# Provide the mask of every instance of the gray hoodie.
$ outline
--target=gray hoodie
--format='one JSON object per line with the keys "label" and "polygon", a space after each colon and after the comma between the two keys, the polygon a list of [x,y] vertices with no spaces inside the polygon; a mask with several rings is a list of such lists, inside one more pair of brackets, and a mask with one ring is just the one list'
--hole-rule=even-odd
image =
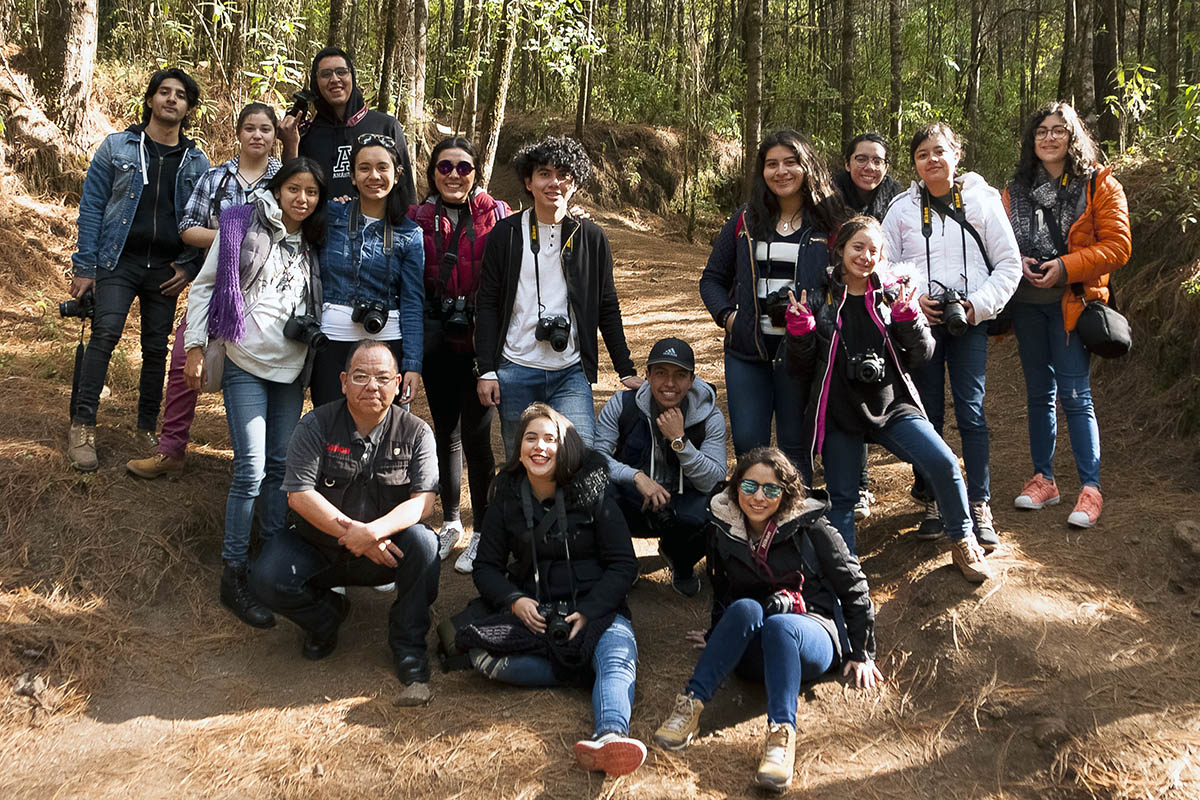
{"label": "gray hoodie", "polygon": [[[703,422],[704,436],[699,449],[687,440],[684,449],[677,457],[681,467],[678,485],[663,487],[675,494],[682,492],[684,474],[697,490],[708,493],[726,475],[725,420],[716,403],[716,390],[701,378],[695,378],[687,396],[684,429]],[[618,447],[619,421],[629,392],[618,392],[606,403],[596,422],[594,449],[603,454],[608,462],[611,480],[632,487],[638,469],[612,458]],[[657,425],[651,417],[651,393],[648,380],[632,395],[642,416],[654,433]],[[652,436],[649,477],[662,483],[664,477],[659,467],[665,461],[658,436]]]}

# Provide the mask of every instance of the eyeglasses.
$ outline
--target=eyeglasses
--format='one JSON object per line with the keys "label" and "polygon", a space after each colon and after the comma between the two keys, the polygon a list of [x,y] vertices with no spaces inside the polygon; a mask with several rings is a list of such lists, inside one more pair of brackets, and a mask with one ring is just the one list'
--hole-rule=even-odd
{"label": "eyeglasses", "polygon": [[399,378],[399,375],[383,376],[377,376],[359,372],[355,372],[350,375],[350,382],[356,386],[367,386],[373,381],[382,388],[386,386]]}
{"label": "eyeglasses", "polygon": [[743,479],[739,484],[739,489],[741,493],[748,496],[753,495],[761,488],[765,497],[769,499],[777,499],[783,494],[783,486],[776,483],[763,483],[750,479]]}
{"label": "eyeglasses", "polygon": [[320,70],[317,74],[318,80],[328,80],[335,76],[344,79],[350,76],[350,70],[346,67],[341,67],[337,68]]}
{"label": "eyeglasses", "polygon": [[889,164],[889,159],[869,156],[865,154],[855,154],[852,159],[855,164],[859,166],[865,166],[869,164],[876,168],[881,168]]}
{"label": "eyeglasses", "polygon": [[436,165],[436,169],[442,176],[447,176],[452,172],[456,172],[461,177],[465,177],[471,174],[475,169],[475,165],[467,161],[462,161],[454,163],[447,159],[439,161]]}
{"label": "eyeglasses", "polygon": [[357,143],[362,147],[373,146],[380,146],[392,150],[396,149],[395,139],[385,135],[370,133],[366,133],[358,136]]}
{"label": "eyeglasses", "polygon": [[1052,127],[1039,127],[1035,129],[1035,139],[1040,140],[1048,138],[1059,139],[1069,137],[1070,131],[1066,126],[1057,125]]}

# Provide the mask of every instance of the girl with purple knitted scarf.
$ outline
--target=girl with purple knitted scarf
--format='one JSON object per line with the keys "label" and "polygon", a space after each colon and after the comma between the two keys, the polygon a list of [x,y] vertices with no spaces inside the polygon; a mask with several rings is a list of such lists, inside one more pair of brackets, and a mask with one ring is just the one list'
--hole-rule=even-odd
{"label": "girl with purple knitted scarf", "polygon": [[[281,489],[288,443],[303,406],[303,387],[308,381],[315,342],[301,335],[306,317],[311,320],[310,330],[318,330],[322,299],[318,254],[324,235],[325,178],[318,164],[305,157],[287,161],[263,191],[254,194],[249,204],[228,209],[221,215],[219,230],[203,266],[190,291],[187,319],[185,376],[190,388],[200,391],[208,381],[207,371],[217,363],[234,453],[233,477],[227,498],[220,601],[245,623],[262,628],[274,626],[274,617],[254,596],[247,583],[251,531],[255,500],[260,499],[260,539],[265,540],[284,529],[287,506],[286,496]],[[213,359],[213,347],[224,350],[224,359]]]}

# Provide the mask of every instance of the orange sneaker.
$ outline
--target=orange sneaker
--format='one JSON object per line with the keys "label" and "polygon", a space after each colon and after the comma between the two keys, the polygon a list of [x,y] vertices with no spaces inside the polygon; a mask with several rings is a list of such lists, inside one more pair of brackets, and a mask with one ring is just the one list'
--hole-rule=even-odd
{"label": "orange sneaker", "polygon": [[1084,486],[1073,510],[1067,519],[1069,525],[1080,528],[1089,528],[1094,526],[1098,520],[1103,507],[1102,495],[1096,487],[1090,486]]}
{"label": "orange sneaker", "polygon": [[1017,509],[1030,510],[1039,510],[1047,506],[1058,504],[1062,500],[1054,480],[1045,478],[1042,473],[1038,473],[1025,484],[1020,495],[1014,500],[1014,505]]}

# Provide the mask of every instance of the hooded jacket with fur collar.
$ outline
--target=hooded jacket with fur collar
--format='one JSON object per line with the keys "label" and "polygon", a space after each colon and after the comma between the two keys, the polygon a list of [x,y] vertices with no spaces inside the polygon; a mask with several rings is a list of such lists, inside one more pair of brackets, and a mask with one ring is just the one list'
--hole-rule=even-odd
{"label": "hooded jacket with fur collar", "polygon": [[[571,582],[572,576],[578,602],[575,608],[589,620],[598,619],[614,611],[631,618],[625,598],[637,575],[638,564],[626,522],[615,501],[606,495],[609,482],[606,463],[601,455],[589,449],[579,470],[563,490],[569,534],[563,537],[556,523],[537,538],[536,549],[541,588],[535,583],[530,529],[525,516],[520,488],[527,482],[523,472],[516,476],[503,472],[495,478],[495,491],[484,518],[472,577],[486,604],[495,610],[508,610],[516,599],[529,596],[540,603],[549,600],[572,600]],[[545,514],[556,514],[553,500],[542,503],[533,498],[532,508],[535,527]]]}
{"label": "hooded jacket with fur collar", "polygon": [[[801,592],[810,617],[824,626],[832,638],[839,660],[867,661],[875,658],[874,613],[866,578],[856,556],[850,553],[842,537],[825,518],[829,505],[823,492],[815,491],[799,505],[776,520],[778,528],[767,555],[767,564],[774,576],[774,582],[758,568],[753,558],[750,535],[740,507],[727,491],[719,491],[711,501],[707,570],[713,590],[712,623],[713,629],[728,606],[740,598],[751,598],[761,602],[781,588]],[[840,600],[851,651],[844,653],[836,623],[836,605]]]}

